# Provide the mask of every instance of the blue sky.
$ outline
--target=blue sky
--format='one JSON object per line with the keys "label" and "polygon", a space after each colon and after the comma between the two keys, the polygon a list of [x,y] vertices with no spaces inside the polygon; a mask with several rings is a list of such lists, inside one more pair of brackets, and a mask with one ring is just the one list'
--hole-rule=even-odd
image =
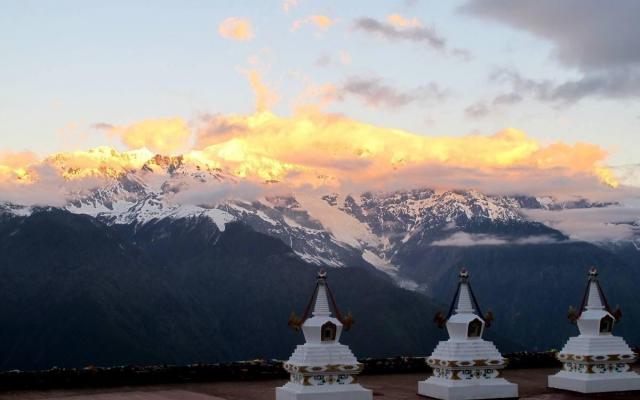
{"label": "blue sky", "polygon": [[[640,163],[640,148],[637,144],[640,124],[640,107],[637,96],[587,96],[571,101],[547,101],[529,93],[518,93],[522,100],[514,104],[494,106],[494,97],[513,91],[509,84],[489,78],[497,71],[508,69],[534,81],[566,82],[586,77],[593,71],[558,61],[556,54],[562,40],[533,26],[528,29],[515,29],[509,16],[488,17],[459,10],[468,1],[378,1],[356,2],[300,0],[298,5],[285,12],[280,1],[55,1],[1,1],[0,30],[0,151],[32,150],[42,155],[52,152],[108,144],[119,147],[119,141],[90,126],[97,123],[124,125],[145,119],[179,116],[193,121],[203,114],[248,114],[254,111],[254,95],[243,71],[253,67],[249,59],[255,59],[265,84],[278,93],[280,100],[271,110],[278,115],[291,115],[302,91],[311,84],[331,84],[340,88],[356,78],[377,82],[400,93],[416,93],[433,83],[443,92],[442,98],[419,97],[400,106],[371,105],[352,92],[326,106],[326,110],[379,126],[402,128],[416,133],[441,136],[457,136],[472,133],[491,134],[508,127],[518,128],[544,143],[581,141],[599,144],[611,152],[610,164]],[[446,41],[444,51],[417,41],[388,38],[356,27],[358,19],[369,18],[385,23],[388,15],[395,13],[420,22]],[[219,24],[229,16],[249,19],[255,35],[250,41],[229,40],[218,35]],[[335,22],[326,32],[310,24],[292,32],[292,22],[313,15],[325,15]],[[467,60],[452,53],[461,48],[470,54]],[[348,54],[349,63],[340,62],[340,55]],[[478,113],[468,112],[475,105]]]}

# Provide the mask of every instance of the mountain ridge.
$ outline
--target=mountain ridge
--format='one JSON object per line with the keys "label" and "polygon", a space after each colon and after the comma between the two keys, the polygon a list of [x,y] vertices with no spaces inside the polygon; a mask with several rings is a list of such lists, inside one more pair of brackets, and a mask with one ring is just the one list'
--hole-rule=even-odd
{"label": "mountain ridge", "polygon": [[[301,339],[301,334],[287,330],[287,318],[293,309],[300,313],[312,291],[318,268],[300,260],[283,241],[254,231],[243,223],[233,222],[222,233],[209,223],[180,220],[156,222],[164,226],[145,225],[138,231],[133,225],[112,227],[90,216],[72,214],[62,209],[38,210],[31,215],[0,218],[0,318],[4,323],[0,335],[0,369],[38,369],[103,365],[215,362],[257,358],[285,358]],[[357,321],[354,333],[345,335],[345,341],[364,356],[392,356],[400,352],[409,354],[426,353],[438,337],[429,320],[420,316],[435,313],[437,306],[424,296],[399,288],[384,274],[370,270],[351,268],[331,270],[329,277],[338,302],[345,311],[353,311]]]}

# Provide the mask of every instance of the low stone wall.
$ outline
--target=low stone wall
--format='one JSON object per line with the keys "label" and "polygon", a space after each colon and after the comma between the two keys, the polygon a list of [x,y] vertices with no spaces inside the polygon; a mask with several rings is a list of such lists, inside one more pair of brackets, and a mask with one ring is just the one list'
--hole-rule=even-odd
{"label": "low stone wall", "polygon": [[9,371],[0,373],[0,391],[34,389],[108,387],[138,385],[151,385],[196,382],[233,381],[288,378],[288,374],[284,371],[281,361],[273,360],[254,360],[250,361],[215,364],[195,364],[182,366],[168,365],[140,366],[90,367],[79,369],[56,368],[42,371]]}
{"label": "low stone wall", "polygon": [[425,357],[396,357],[392,358],[370,358],[358,360],[364,364],[363,374],[371,375],[384,374],[409,373],[423,372],[430,373],[431,369],[428,365]]}
{"label": "low stone wall", "polygon": [[[91,367],[79,369],[66,369],[58,368],[42,371],[12,371],[0,372],[0,391],[12,390],[97,387],[113,387],[129,385],[151,385],[196,382],[235,381],[273,379],[287,379],[288,377],[282,366],[282,360],[261,360],[215,364],[195,364],[183,366],[167,365],[143,366]],[[381,359],[371,358],[359,360],[364,364],[363,374],[431,373],[425,357],[395,357]],[[559,368],[560,364],[555,357],[555,351],[547,352],[522,352],[505,355],[509,360],[508,369],[539,368]]]}

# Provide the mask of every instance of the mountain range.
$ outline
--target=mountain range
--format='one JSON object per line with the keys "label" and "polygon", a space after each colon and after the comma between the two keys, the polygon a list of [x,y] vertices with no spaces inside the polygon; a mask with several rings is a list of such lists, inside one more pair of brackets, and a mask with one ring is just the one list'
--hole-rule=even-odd
{"label": "mountain range", "polygon": [[[427,355],[444,333],[431,322],[436,311],[446,309],[455,289],[458,268],[468,267],[480,305],[496,314],[491,334],[503,350],[541,350],[559,346],[576,328],[566,322],[567,307],[579,303],[589,265],[598,265],[610,303],[622,305],[624,316],[618,329],[632,344],[640,343],[640,307],[636,301],[635,283],[640,277],[640,242],[633,238],[606,242],[585,242],[529,216],[527,210],[608,209],[623,205],[579,198],[569,201],[523,195],[497,196],[473,190],[436,190],[425,188],[387,192],[349,193],[306,191],[278,195],[247,186],[243,197],[234,195],[244,184],[239,178],[193,160],[155,155],[137,169],[103,169],[95,172],[99,178],[93,187],[68,192],[66,205],[54,207],[0,203],[0,318],[5,326],[0,332],[0,368],[36,368],[133,363],[183,363],[225,361],[259,357],[285,358],[302,335],[286,331],[286,320],[293,308],[301,312],[313,287],[313,275],[319,267],[329,268],[330,281],[340,305],[356,314],[357,324],[345,339],[359,356]],[[84,172],[65,167],[64,154],[51,159],[71,179]],[[640,231],[640,215],[625,223],[634,232]]]}

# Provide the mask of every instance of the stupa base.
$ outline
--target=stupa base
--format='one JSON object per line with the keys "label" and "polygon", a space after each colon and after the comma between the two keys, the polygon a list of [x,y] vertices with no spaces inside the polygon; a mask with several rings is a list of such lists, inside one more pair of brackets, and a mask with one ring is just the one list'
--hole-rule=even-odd
{"label": "stupa base", "polygon": [[563,371],[548,377],[548,386],[552,388],[560,389],[582,393],[597,393],[608,392],[631,391],[640,390],[640,375],[634,372],[596,374],[574,373]]}
{"label": "stupa base", "polygon": [[495,399],[504,398],[518,398],[518,389],[517,385],[509,382],[503,378],[498,378],[482,380],[453,380],[431,377],[428,380],[418,382],[418,395],[445,400]]}
{"label": "stupa base", "polygon": [[283,386],[276,388],[276,400],[372,400],[372,391],[364,388],[358,384],[334,385],[312,386],[305,386],[289,382]]}

